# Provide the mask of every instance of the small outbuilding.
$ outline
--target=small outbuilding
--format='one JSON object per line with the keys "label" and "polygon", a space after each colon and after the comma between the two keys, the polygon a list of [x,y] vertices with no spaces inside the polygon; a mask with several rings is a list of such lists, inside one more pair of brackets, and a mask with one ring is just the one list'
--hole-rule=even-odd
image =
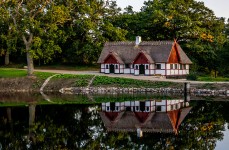
{"label": "small outbuilding", "polygon": [[189,72],[189,67],[192,63],[191,61],[176,41],[141,41],[141,37],[137,36],[135,42],[131,41],[117,42],[106,42],[104,46],[100,56],[98,62],[101,66],[100,72],[103,73],[110,74],[108,73],[122,74],[145,75],[159,75],[169,77],[185,77]]}

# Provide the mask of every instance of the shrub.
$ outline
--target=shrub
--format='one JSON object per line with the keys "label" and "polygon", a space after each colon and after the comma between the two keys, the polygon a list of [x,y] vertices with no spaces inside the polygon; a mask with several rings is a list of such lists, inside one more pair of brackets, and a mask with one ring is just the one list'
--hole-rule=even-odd
{"label": "shrub", "polygon": [[196,78],[198,78],[196,73],[195,72],[191,72],[188,76],[187,74],[187,80],[194,80],[194,81],[198,79]]}

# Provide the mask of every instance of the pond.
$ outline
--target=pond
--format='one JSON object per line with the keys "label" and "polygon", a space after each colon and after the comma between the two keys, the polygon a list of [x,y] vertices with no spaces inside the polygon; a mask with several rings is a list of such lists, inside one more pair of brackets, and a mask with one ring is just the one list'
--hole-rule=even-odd
{"label": "pond", "polygon": [[188,99],[180,95],[161,95],[163,94],[151,95],[140,94],[126,95],[64,95],[52,93],[43,97],[40,93],[10,94],[3,93],[0,97],[0,149],[97,149],[216,149],[220,150],[229,148],[229,132],[228,128],[229,116],[229,102],[227,97],[197,97],[191,95]]}

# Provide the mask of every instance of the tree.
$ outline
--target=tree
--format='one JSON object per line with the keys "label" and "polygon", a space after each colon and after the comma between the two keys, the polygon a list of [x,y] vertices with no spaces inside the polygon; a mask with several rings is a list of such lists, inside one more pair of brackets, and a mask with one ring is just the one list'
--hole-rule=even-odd
{"label": "tree", "polygon": [[[42,45],[41,40],[42,42],[41,37],[45,35],[48,35],[54,32],[58,29],[57,25],[63,24],[68,17],[68,10],[62,5],[55,5],[55,1],[49,0],[38,0],[40,1],[34,0],[25,1],[21,0],[17,0],[13,1],[3,1],[1,5],[5,5],[9,6],[5,8],[5,11],[9,10],[10,12],[10,16],[13,21],[14,28],[16,29],[20,38],[23,42],[24,43],[27,61],[28,71],[28,76],[33,75],[34,69],[33,59],[40,56],[36,54],[39,53],[39,49],[31,49],[34,47],[38,47]],[[52,35],[48,37],[52,39]],[[49,39],[45,39],[50,42]],[[53,49],[54,52],[57,49]],[[49,47],[47,48],[50,48],[50,44]],[[54,31],[52,32],[49,31]]]}
{"label": "tree", "polygon": [[66,22],[62,28],[62,30],[65,36],[62,38],[64,39],[62,43],[59,43],[63,51],[62,55],[60,57],[64,63],[85,64],[91,64],[96,62],[98,58],[101,51],[103,45],[105,41],[125,40],[125,34],[126,32],[122,29],[113,26],[108,20],[120,11],[116,7],[115,2],[109,2],[109,4],[104,3],[104,1],[91,0],[91,1],[84,0],[80,1],[68,0],[70,1],[63,1],[62,4],[69,8],[70,12],[71,19]]}
{"label": "tree", "polygon": [[0,8],[0,41],[0,45],[1,49],[0,50],[0,55],[4,55],[5,56],[5,60],[4,64],[7,65],[9,65],[10,62],[9,57],[11,51],[16,51],[16,46],[17,38],[16,31],[12,23],[12,21],[10,17],[10,10],[6,9],[9,7],[7,5],[3,5],[3,3]]}
{"label": "tree", "polygon": [[218,65],[218,55],[225,41],[225,37],[223,32],[224,28],[224,19],[216,17],[213,11],[206,7],[203,2],[199,2],[192,0],[156,0],[150,1],[151,0],[144,2],[144,6],[142,7],[141,12],[133,14],[124,13],[120,15],[113,20],[114,25],[128,31],[127,39],[133,40],[136,35],[140,35],[145,40],[172,40],[176,39],[181,45],[185,52],[190,56],[194,63],[197,63],[199,67],[198,70],[206,70],[206,67],[210,72],[213,70],[217,71]]}

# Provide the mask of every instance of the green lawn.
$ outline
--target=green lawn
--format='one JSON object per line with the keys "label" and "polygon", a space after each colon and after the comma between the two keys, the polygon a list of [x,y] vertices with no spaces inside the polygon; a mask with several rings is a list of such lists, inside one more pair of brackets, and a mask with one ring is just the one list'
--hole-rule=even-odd
{"label": "green lawn", "polygon": [[[23,77],[27,76],[27,71],[25,70],[21,70],[10,68],[0,68],[0,78],[12,78],[19,77]],[[54,73],[38,72],[33,73],[38,77],[42,79],[45,79],[52,75],[54,75]]]}
{"label": "green lawn", "polygon": [[23,77],[27,75],[27,71],[23,70],[19,70],[10,68],[0,68],[0,78],[10,78],[19,77]]}
{"label": "green lawn", "polygon": [[93,82],[92,86],[98,87],[101,86],[106,86],[123,87],[135,87],[139,88],[144,87],[154,88],[169,87],[180,87],[178,86],[182,84],[180,84],[171,82],[160,82],[140,80],[130,79],[124,78],[112,77],[100,76],[96,76]]}
{"label": "green lawn", "polygon": [[197,80],[200,81],[208,81],[212,82],[210,81],[215,82],[222,82],[229,81],[229,78],[221,77],[213,78],[215,77],[205,76],[199,76]]}

